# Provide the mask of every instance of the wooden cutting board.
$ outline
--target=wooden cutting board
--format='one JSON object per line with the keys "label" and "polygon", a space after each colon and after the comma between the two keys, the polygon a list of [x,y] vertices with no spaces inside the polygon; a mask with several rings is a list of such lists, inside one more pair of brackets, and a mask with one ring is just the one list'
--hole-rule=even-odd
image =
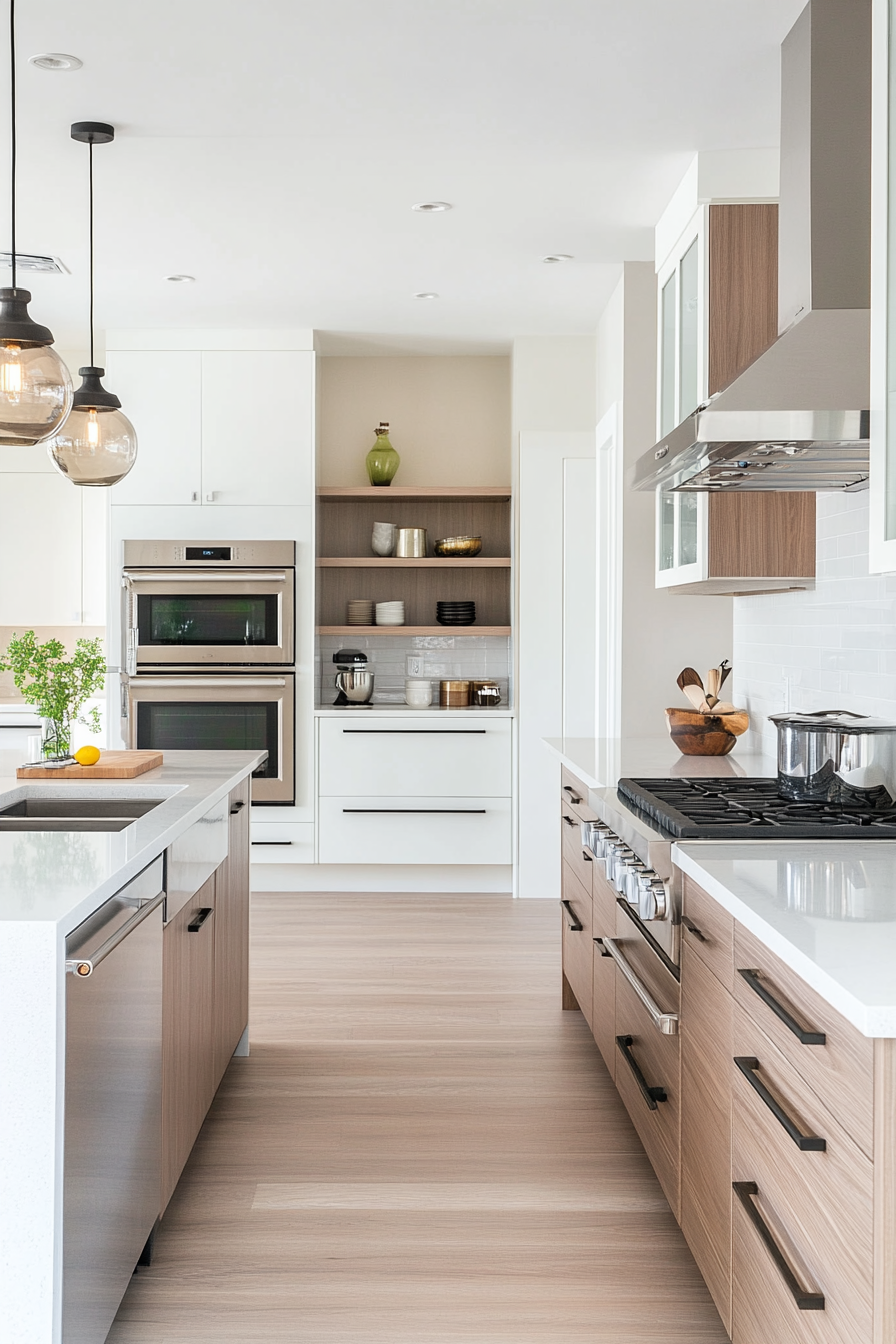
{"label": "wooden cutting board", "polygon": [[96,764],[90,767],[74,764],[59,768],[33,767],[29,768],[21,767],[17,768],[17,777],[21,779],[38,780],[57,780],[126,779],[135,777],[163,764],[163,753],[158,751],[140,750],[124,751],[104,751]]}

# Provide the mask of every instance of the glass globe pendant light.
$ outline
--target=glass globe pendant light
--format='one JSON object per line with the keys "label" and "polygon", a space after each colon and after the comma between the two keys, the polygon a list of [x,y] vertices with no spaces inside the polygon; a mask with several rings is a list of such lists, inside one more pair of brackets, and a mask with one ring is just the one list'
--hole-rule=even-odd
{"label": "glass globe pendant light", "polygon": [[74,393],[71,411],[67,419],[48,444],[49,453],[58,470],[74,484],[81,486],[110,486],[121,480],[133,467],[137,453],[137,440],[134,427],[122,411],[119,398],[101,385],[105,370],[94,365],[94,216],[93,145],[112,142],[115,128],[105,123],[93,122],[76,122],[71,127],[72,138],[89,146],[89,201],[90,365],[78,369],[83,383]]}
{"label": "glass globe pendant light", "polygon": [[15,0],[9,0],[10,89],[11,93],[11,287],[0,287],[0,446],[34,445],[50,437],[64,421],[72,405],[72,384],[68,368],[52,348],[53,336],[49,329],[34,322],[26,310],[31,298],[30,291],[17,287],[16,226],[16,175],[17,159],[16,102]]}

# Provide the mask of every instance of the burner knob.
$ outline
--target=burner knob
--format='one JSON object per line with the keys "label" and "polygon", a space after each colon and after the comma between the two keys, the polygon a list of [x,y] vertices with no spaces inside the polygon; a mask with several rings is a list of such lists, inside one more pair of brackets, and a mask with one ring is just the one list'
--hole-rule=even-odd
{"label": "burner knob", "polygon": [[652,870],[647,870],[639,876],[639,884],[638,905],[640,918],[646,922],[666,919],[669,908],[668,895],[665,883]]}
{"label": "burner knob", "polygon": [[614,878],[615,859],[618,852],[626,848],[623,842],[617,836],[612,835],[604,842],[602,855],[605,867],[605,874],[608,882],[612,882]]}
{"label": "burner knob", "polygon": [[607,843],[617,838],[612,831],[601,822],[590,823],[591,827],[591,835],[588,844],[594,854],[597,858],[603,858]]}
{"label": "burner knob", "polygon": [[635,858],[634,853],[625,844],[620,842],[614,849],[612,856],[608,863],[608,871],[610,875],[610,879],[620,894],[624,894],[626,865]]}
{"label": "burner knob", "polygon": [[623,874],[623,885],[620,890],[630,905],[639,906],[640,894],[639,880],[642,874],[648,871],[642,861],[626,861]]}

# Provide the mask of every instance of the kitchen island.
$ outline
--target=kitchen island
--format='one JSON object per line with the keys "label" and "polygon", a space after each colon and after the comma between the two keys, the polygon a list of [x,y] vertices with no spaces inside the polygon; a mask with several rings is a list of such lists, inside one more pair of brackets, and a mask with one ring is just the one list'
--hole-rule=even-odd
{"label": "kitchen island", "polygon": [[[0,985],[5,1041],[5,1082],[0,1100],[0,1294],[3,1314],[3,1338],[13,1344],[55,1344],[62,1338],[63,1204],[66,1068],[66,940],[79,926],[151,865],[165,855],[166,937],[189,912],[190,898],[213,882],[232,849],[235,821],[248,828],[248,779],[265,756],[256,752],[170,752],[161,767],[131,780],[29,782],[11,777],[0,779],[0,810],[27,799],[118,799],[159,804],[119,830],[0,830],[0,945],[4,970]],[[236,790],[246,795],[243,802],[228,805]]]}

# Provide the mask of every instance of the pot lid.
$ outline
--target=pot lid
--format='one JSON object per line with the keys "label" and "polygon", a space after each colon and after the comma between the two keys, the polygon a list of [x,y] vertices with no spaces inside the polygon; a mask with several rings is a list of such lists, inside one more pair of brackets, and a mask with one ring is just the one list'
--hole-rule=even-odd
{"label": "pot lid", "polygon": [[793,725],[809,731],[821,732],[833,730],[837,731],[869,733],[896,732],[896,722],[871,717],[844,710],[823,710],[807,712],[791,712],[769,716],[769,720],[777,725]]}

